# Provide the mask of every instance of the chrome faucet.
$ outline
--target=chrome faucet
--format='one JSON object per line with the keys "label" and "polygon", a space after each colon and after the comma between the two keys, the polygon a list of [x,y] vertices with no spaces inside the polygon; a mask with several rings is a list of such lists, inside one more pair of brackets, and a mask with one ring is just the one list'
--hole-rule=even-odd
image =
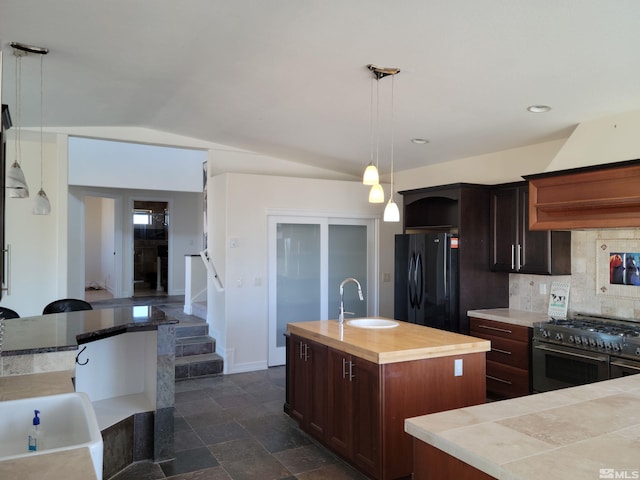
{"label": "chrome faucet", "polygon": [[340,297],[340,306],[338,320],[338,322],[341,326],[344,322],[344,315],[349,314],[353,315],[353,312],[345,312],[344,309],[343,297],[344,289],[344,285],[350,282],[352,282],[357,285],[360,301],[364,301],[364,297],[362,291],[361,285],[355,278],[349,277],[342,281],[340,285],[339,291]]}

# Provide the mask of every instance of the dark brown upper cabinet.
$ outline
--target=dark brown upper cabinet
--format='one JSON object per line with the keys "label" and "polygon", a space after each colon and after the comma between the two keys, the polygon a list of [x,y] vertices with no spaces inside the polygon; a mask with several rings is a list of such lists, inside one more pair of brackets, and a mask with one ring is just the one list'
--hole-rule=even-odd
{"label": "dark brown upper cabinet", "polygon": [[533,231],[529,229],[529,189],[526,181],[493,186],[490,195],[490,231],[491,237],[490,260],[490,268],[494,271],[535,274],[560,275],[571,273],[571,233],[567,231]]}

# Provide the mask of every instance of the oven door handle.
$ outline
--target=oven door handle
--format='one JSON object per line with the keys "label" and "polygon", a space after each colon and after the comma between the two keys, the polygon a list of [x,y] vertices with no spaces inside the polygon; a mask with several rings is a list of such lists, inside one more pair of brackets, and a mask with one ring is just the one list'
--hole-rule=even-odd
{"label": "oven door handle", "polygon": [[568,356],[572,356],[602,362],[608,362],[608,356],[604,355],[591,355],[579,353],[572,351],[567,351],[565,350],[552,348],[545,345],[538,344],[533,347],[536,349],[546,351],[554,353],[563,354]]}
{"label": "oven door handle", "polygon": [[616,366],[626,368],[640,372],[640,364],[639,364],[635,362],[627,362],[623,360],[611,360],[610,364]]}

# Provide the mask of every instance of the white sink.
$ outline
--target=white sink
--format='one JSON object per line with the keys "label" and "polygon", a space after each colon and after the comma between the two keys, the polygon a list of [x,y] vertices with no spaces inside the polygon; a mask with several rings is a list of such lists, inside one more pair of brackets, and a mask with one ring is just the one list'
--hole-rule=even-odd
{"label": "white sink", "polygon": [[[85,447],[89,449],[97,478],[102,480],[103,454],[103,442],[94,411],[88,396],[83,392],[63,394],[4,401],[0,401],[0,461]],[[43,450],[28,452],[28,432],[32,425],[34,410],[39,410],[44,443]]]}
{"label": "white sink", "polygon": [[346,323],[351,326],[359,328],[374,329],[384,329],[393,328],[398,326],[398,322],[391,320],[379,318],[362,318],[360,319],[356,319],[348,320]]}

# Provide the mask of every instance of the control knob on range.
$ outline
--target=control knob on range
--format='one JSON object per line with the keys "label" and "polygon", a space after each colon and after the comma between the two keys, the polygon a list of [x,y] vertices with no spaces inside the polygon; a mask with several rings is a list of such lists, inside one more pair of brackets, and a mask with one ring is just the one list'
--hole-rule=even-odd
{"label": "control knob on range", "polygon": [[582,337],[582,343],[587,346],[589,345],[589,339],[586,337]]}
{"label": "control knob on range", "polygon": [[570,343],[573,343],[574,342],[574,338],[573,335],[570,335],[568,339],[569,344]]}
{"label": "control knob on range", "polygon": [[637,347],[635,351],[635,355],[638,356],[640,356],[640,347]]}
{"label": "control knob on range", "polygon": [[581,338],[578,336],[576,336],[574,342],[575,340],[575,344],[579,345],[583,342],[581,342]]}
{"label": "control knob on range", "polygon": [[561,341],[563,340],[563,336],[562,333],[558,332],[557,334],[556,332],[555,338],[557,341]]}
{"label": "control knob on range", "polygon": [[613,349],[615,352],[619,352],[617,351],[621,350],[621,348],[619,344],[615,343],[613,345]]}
{"label": "control knob on range", "polygon": [[597,343],[598,348],[602,348],[604,347],[604,343],[600,338],[599,340],[598,338]]}
{"label": "control knob on range", "polygon": [[589,345],[593,347],[594,346],[596,345],[596,341],[593,339],[589,339]]}
{"label": "control knob on range", "polygon": [[542,329],[541,330],[541,331],[543,338],[549,338],[550,336],[550,332],[546,330]]}

